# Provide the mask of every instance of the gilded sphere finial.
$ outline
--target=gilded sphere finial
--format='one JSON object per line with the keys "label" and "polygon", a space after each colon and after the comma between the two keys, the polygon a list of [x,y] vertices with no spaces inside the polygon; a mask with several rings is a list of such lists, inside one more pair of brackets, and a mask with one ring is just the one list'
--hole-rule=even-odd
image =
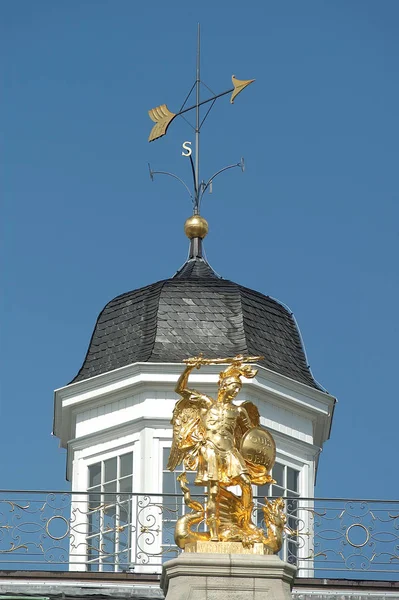
{"label": "gilded sphere finial", "polygon": [[186,220],[184,227],[185,233],[189,239],[198,238],[204,239],[208,232],[208,222],[204,218],[199,215],[194,215]]}

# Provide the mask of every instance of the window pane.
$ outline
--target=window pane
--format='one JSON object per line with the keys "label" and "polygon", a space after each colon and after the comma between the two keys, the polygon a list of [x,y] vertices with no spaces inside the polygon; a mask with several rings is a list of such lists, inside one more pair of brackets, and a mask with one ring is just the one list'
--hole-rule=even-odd
{"label": "window pane", "polygon": [[265,529],[264,515],[263,508],[264,505],[261,503],[256,505],[254,506],[256,506],[255,510],[253,514],[253,520],[255,521],[257,526],[263,529]]}
{"label": "window pane", "polygon": [[[186,473],[188,484],[187,484],[190,490],[191,497],[201,502],[201,497],[206,493],[206,489],[204,489],[203,485],[197,485],[194,483],[196,476],[196,472],[188,471]],[[178,495],[182,494],[181,486],[179,481],[177,481],[177,477],[180,473],[176,473],[175,482],[175,491]]]}
{"label": "window pane", "polygon": [[106,531],[111,530],[115,528],[116,512],[116,506],[114,505],[107,505],[104,510],[104,523],[105,529]]}
{"label": "window pane", "polygon": [[[99,541],[96,537],[87,541],[87,548],[88,560],[91,561],[91,560],[98,561],[99,555],[99,551],[98,549],[99,545]],[[89,571],[99,571],[98,562],[95,562],[90,564],[87,567]]]}
{"label": "window pane", "polygon": [[287,508],[287,512],[290,513],[294,514],[295,513],[298,511],[298,504],[299,506],[298,500],[293,497],[290,497],[286,502]]}
{"label": "window pane", "polygon": [[[115,536],[117,523],[116,522],[116,509],[115,505],[107,508],[104,512],[104,519],[103,530],[102,543],[101,550],[106,554],[113,554],[115,551]],[[106,559],[104,557],[104,562]]]}
{"label": "window pane", "polygon": [[164,448],[163,451],[163,470],[166,470],[170,452],[170,448]]}
{"label": "window pane", "polygon": [[124,503],[120,505],[119,506],[119,527],[124,529],[128,524],[129,523],[129,519],[130,507],[128,503]]}
{"label": "window pane", "polygon": [[125,478],[120,480],[120,492],[123,493],[123,492],[130,493],[132,492],[132,477],[127,477]]}
{"label": "window pane", "polygon": [[298,550],[298,546],[296,541],[294,540],[289,540],[288,543],[288,553],[287,562],[290,564],[297,564]]}
{"label": "window pane", "polygon": [[117,476],[117,459],[115,456],[114,458],[104,461],[104,468],[105,470],[104,481],[107,482],[114,480]]}
{"label": "window pane", "polygon": [[165,472],[163,475],[163,493],[174,493],[172,494],[178,493],[178,491],[175,473],[169,472]]}
{"label": "window pane", "polygon": [[286,495],[284,494],[285,490],[283,488],[276,485],[273,485],[272,488],[272,496],[275,497],[280,497]]}
{"label": "window pane", "polygon": [[125,454],[120,457],[120,477],[125,477],[123,476],[131,475],[133,471],[133,456],[132,452]]}
{"label": "window pane", "polygon": [[115,559],[113,555],[115,552],[115,530],[108,531],[103,533],[102,543],[102,547],[101,549],[104,554],[109,556],[104,556],[103,561],[106,562],[114,563]]}
{"label": "window pane", "polygon": [[119,506],[118,534],[119,562],[120,566],[128,562],[128,549],[130,546],[130,539],[131,529],[129,525],[130,521],[130,503],[122,503],[124,504]]}
{"label": "window pane", "polygon": [[89,473],[89,487],[97,486],[101,484],[101,463],[97,463],[88,467]]}
{"label": "window pane", "polygon": [[109,483],[108,483],[103,486],[103,491],[105,492],[103,496],[103,501],[106,506],[112,505],[116,503],[116,494],[113,493],[116,492],[116,481],[113,482]]}
{"label": "window pane", "polygon": [[298,525],[298,501],[293,499],[291,499],[286,502],[286,509],[288,516],[288,527],[295,531],[297,529]]}
{"label": "window pane", "polygon": [[295,470],[290,467],[287,467],[287,488],[295,492],[298,492],[298,487],[299,471]]}
{"label": "window pane", "polygon": [[165,511],[164,528],[167,521],[176,521],[183,513],[183,507],[182,496],[180,492],[180,484],[176,480],[176,473],[168,472],[163,472],[163,493],[178,494],[174,497],[163,497],[163,503]]}
{"label": "window pane", "polygon": [[275,479],[278,486],[284,487],[284,476],[283,478],[284,472],[284,466],[278,463],[274,463],[276,464],[273,466],[272,473],[273,479]]}
{"label": "window pane", "polygon": [[98,508],[101,504],[101,497],[100,493],[93,493],[96,492],[100,492],[100,487],[96,487],[91,490],[89,496],[89,510],[94,510]]}
{"label": "window pane", "polygon": [[[103,488],[104,493],[115,493],[116,491],[116,487],[117,483],[118,482],[114,481],[104,485]],[[114,502],[114,496],[110,496],[106,495],[104,497],[104,501],[108,503],[110,502]]]}
{"label": "window pane", "polygon": [[100,524],[101,520],[100,511],[93,511],[95,512],[90,512],[88,516],[88,533],[89,535],[98,534],[100,531]]}
{"label": "window pane", "polygon": [[[195,471],[187,471],[186,474],[188,485],[194,489],[196,489],[203,493],[203,486],[195,486],[195,483],[194,483],[196,476],[197,475]],[[180,483],[177,483],[178,487],[178,493],[179,491],[180,493],[181,489]]]}
{"label": "window pane", "polygon": [[166,521],[163,523],[162,532],[162,545],[168,547],[174,546],[175,544],[174,538],[175,526],[176,521]]}
{"label": "window pane", "polygon": [[128,568],[129,564],[129,554],[128,550],[127,550],[123,552],[120,550],[118,557],[118,571],[124,571]]}
{"label": "window pane", "polygon": [[258,496],[260,501],[263,501],[264,498],[269,496],[270,494],[270,487],[272,486],[267,485],[257,486],[257,491],[256,496]]}

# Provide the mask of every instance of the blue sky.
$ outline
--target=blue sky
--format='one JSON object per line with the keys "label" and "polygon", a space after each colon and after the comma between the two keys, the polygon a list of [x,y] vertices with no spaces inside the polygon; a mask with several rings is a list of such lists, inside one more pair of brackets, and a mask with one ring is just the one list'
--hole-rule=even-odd
{"label": "blue sky", "polygon": [[231,75],[257,79],[231,106],[226,98],[218,101],[202,132],[202,177],[245,156],[247,170],[228,172],[215,181],[213,193],[203,201],[203,214],[211,225],[205,248],[209,262],[221,275],[287,303],[297,318],[314,375],[339,400],[331,435],[321,457],[316,492],[319,496],[397,498],[398,364],[398,210],[399,2],[362,0],[255,2],[136,2],[125,0],[77,0],[73,2],[2,0],[0,7],[0,51],[6,58],[2,65],[1,158],[2,229],[1,380],[1,488],[12,489],[65,489],[65,452],[51,436],[54,389],[69,383],[80,367],[98,314],[107,301],[121,293],[173,275],[188,255],[182,225],[192,209],[182,186],[167,177],[149,180],[147,162],[155,169],[169,170],[189,180],[188,160],[181,157],[181,143],[194,137],[183,119],[173,123],[166,138],[147,144],[151,124],[146,111],[163,102],[173,111],[179,108],[195,77],[195,41],[197,21],[202,25],[202,79],[216,92],[229,88]]}

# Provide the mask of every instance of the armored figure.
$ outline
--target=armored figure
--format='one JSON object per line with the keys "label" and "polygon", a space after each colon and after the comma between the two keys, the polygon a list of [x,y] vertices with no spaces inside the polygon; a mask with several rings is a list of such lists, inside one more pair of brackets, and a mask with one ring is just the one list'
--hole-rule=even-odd
{"label": "armored figure", "polygon": [[[187,365],[176,386],[176,391],[181,397],[174,409],[172,421],[174,433],[172,446],[167,469],[174,470],[181,462],[187,470],[196,471],[195,485],[207,486],[207,501],[206,508],[191,498],[185,475],[179,477],[186,504],[194,511],[179,519],[175,533],[176,543],[181,547],[194,540],[225,541],[240,541],[247,547],[257,542],[266,543],[267,539],[266,533],[252,522],[251,515],[253,507],[252,484],[262,485],[273,481],[269,473],[275,461],[275,443],[270,433],[261,426],[258,409],[250,401],[238,406],[233,403],[242,386],[241,377],[253,378],[258,371],[245,363],[258,360],[262,357],[238,357],[219,359],[205,359],[200,356],[185,361]],[[188,387],[188,379],[193,369],[205,365],[229,363],[228,367],[220,373],[218,394],[216,400]],[[193,531],[192,527],[202,521],[206,521],[208,532]],[[226,488],[238,485],[241,490],[241,496],[234,494]]]}

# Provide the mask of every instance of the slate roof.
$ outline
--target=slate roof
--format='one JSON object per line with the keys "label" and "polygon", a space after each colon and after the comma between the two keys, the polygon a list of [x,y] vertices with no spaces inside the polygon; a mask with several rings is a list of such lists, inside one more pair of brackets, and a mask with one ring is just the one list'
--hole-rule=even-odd
{"label": "slate roof", "polygon": [[218,276],[204,259],[196,257],[188,260],[173,277],[124,294],[110,301],[99,315],[83,365],[72,382],[80,381],[137,362],[179,362],[202,351],[205,357],[231,356],[236,354],[263,355],[262,365],[276,372],[313,387],[320,389],[319,385],[314,379],[307,364],[304,350],[298,329],[292,314],[278,301]]}

